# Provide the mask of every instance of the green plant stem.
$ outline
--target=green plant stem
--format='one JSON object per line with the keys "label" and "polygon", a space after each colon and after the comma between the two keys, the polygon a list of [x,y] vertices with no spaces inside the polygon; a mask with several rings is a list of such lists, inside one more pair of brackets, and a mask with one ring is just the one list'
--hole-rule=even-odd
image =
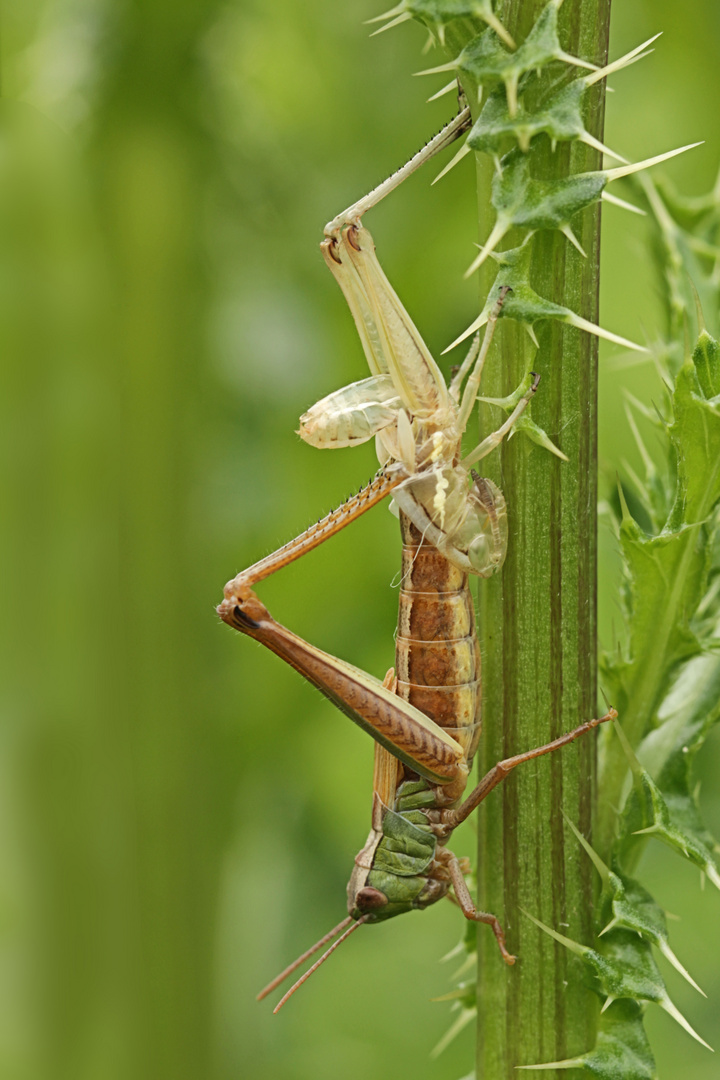
{"label": "green plant stem", "polygon": [[[596,478],[597,341],[585,333],[545,321],[535,326],[540,345],[537,355],[523,326],[502,322],[484,386],[485,395],[504,396],[518,385],[528,365],[541,374],[540,388],[533,403],[533,417],[570,458],[565,464],[519,435],[507,442],[486,470],[502,486],[508,500],[510,529],[508,559],[498,579],[482,583],[479,592],[480,630],[483,659],[484,736],[480,754],[481,773],[498,760],[550,740],[596,713]],[[510,949],[520,957],[513,969],[506,966],[485,927],[478,934],[478,1080],[516,1078],[515,1066],[567,1058],[592,1046],[597,1018],[597,1001],[584,985],[578,962],[525,918],[521,908],[581,943],[592,941],[593,878],[591,865],[564,823],[562,810],[590,837],[594,810],[595,746],[591,736],[556,754],[522,766],[490,799],[479,815],[479,906],[498,915],[506,930]],[[587,260],[556,231],[534,236],[532,285],[541,294],[598,322],[599,206],[594,206],[573,223]],[[610,0],[566,0],[560,19],[564,49],[601,65],[607,57]],[[581,143],[559,144],[554,153],[546,142],[533,152],[535,174],[547,180],[600,167],[599,155]],[[544,5],[544,0],[509,0],[496,8],[515,39],[522,41]],[[492,166],[486,159],[478,162],[480,238],[486,238],[492,225],[489,197]],[[604,114],[603,82],[592,89],[586,128],[601,140]],[[480,414],[483,432],[498,424],[498,410],[485,406]],[[483,298],[495,271],[489,259],[480,278]],[[512,247],[516,239],[509,235],[504,246]]]}

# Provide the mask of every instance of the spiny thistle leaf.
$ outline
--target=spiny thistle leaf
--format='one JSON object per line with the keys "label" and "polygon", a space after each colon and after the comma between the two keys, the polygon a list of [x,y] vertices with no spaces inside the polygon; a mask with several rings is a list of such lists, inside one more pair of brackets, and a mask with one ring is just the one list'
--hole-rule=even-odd
{"label": "spiny thistle leaf", "polygon": [[[670,948],[664,915],[650,895],[629,873],[648,837],[655,836],[698,866],[720,888],[713,841],[702,822],[691,784],[692,760],[720,715],[720,655],[704,652],[709,638],[697,616],[705,600],[713,558],[717,558],[715,509],[720,499],[720,416],[715,391],[718,374],[718,346],[704,330],[691,356],[678,371],[668,403],[670,420],[657,422],[669,450],[668,476],[674,479],[674,498],[666,500],[667,516],[656,536],[647,535],[630,515],[621,497],[622,515],[619,533],[628,581],[627,608],[629,635],[626,654],[606,659],[604,679],[624,719],[615,729],[635,781],[623,804],[611,853],[612,869],[571,826],[604,880],[596,949],[580,945],[537,923],[580,957],[608,1011],[626,998],[658,1004],[695,1038],[707,1046],[672,1003],[651,953],[651,942],[692,982]],[[593,1051],[553,1067],[577,1067],[598,1076],[654,1076],[652,1058],[646,1056],[637,1073],[627,1060],[615,1074],[605,1068],[601,1034]],[[622,804],[618,755],[609,754],[606,739],[603,774],[606,799],[614,773],[615,805]],[[639,1045],[647,1046],[638,1010],[630,1026]],[[720,611],[709,600],[711,633],[720,625]],[[640,764],[631,745],[636,745],[653,773]],[[645,471],[652,472],[653,464],[648,458]]]}
{"label": "spiny thistle leaf", "polygon": [[[523,228],[530,235],[539,229],[557,229],[568,235],[571,220],[581,211],[600,199],[608,183],[651,166],[685,151],[691,146],[677,149],[637,163],[619,168],[578,174],[551,182],[538,181],[530,175],[530,157],[520,149],[513,150],[502,159],[499,172],[493,180],[491,201],[497,215],[496,222],[487,241],[466,273],[466,277],[476,270],[493,251],[511,228]],[[578,246],[573,237],[568,237]]]}
{"label": "spiny thistle leaf", "polygon": [[646,351],[643,347],[589,322],[569,309],[539,296],[529,284],[529,280],[532,251],[530,244],[493,255],[500,268],[498,274],[491,288],[484,308],[479,317],[454,341],[443,352],[448,351],[464,340],[485,324],[502,294],[504,298],[499,318],[510,318],[524,323],[530,332],[534,323],[543,319],[553,319],[622,345],[636,351]]}
{"label": "spiny thistle leaf", "polygon": [[[668,518],[675,496],[675,476],[672,477],[672,484],[662,470],[658,469],[644,442],[636,423],[635,412],[640,411],[657,430],[661,438],[667,438],[667,426],[655,413],[648,413],[640,403],[628,396],[626,411],[627,418],[643,462],[645,475],[643,481],[632,475],[636,491],[642,501],[644,510],[649,518],[649,526],[653,533],[659,533],[663,528]],[[630,472],[628,465],[625,471]]]}
{"label": "spiny thistle leaf", "polygon": [[593,990],[604,999],[606,1010],[615,1000],[627,998],[642,1002],[651,1002],[657,1004],[672,1017],[694,1038],[703,1045],[709,1048],[707,1043],[697,1034],[670,999],[661,975],[653,957],[650,943],[642,939],[638,934],[618,929],[607,934],[603,940],[602,952],[574,941],[559,933],[526,912],[524,913],[542,930],[580,957],[589,976]]}
{"label": "spiny thistle leaf", "polygon": [[[511,115],[505,94],[499,87],[491,92],[467,140],[472,149],[498,157],[503,144],[510,135],[523,151],[527,151],[533,138],[540,134],[547,134],[553,142],[575,140],[584,142],[623,161],[587,132],[582,116],[588,89],[598,81],[648,55],[647,48],[660,35],[655,35],[619,59],[589,76],[579,78],[551,94],[532,110],[527,110],[520,102],[516,116]],[[518,85],[518,95],[522,94],[529,81],[524,75]]]}
{"label": "spiny thistle leaf", "polygon": [[706,400],[720,394],[720,347],[704,328],[700,334],[693,355],[693,362],[702,392]]}
{"label": "spiny thistle leaf", "polygon": [[[678,528],[683,523],[693,524],[704,522],[720,498],[720,459],[717,455],[720,448],[720,402],[707,399],[703,394],[695,365],[697,350],[692,360],[685,363],[678,374],[673,401],[674,422],[668,431],[677,456],[678,476],[678,488],[675,506],[669,520],[669,527]],[[718,345],[706,335],[707,351],[717,352]],[[706,350],[699,350],[704,355]]]}
{"label": "spiny thistle leaf", "polygon": [[629,586],[626,594],[629,640],[626,655],[605,658],[603,675],[619,710],[631,744],[636,745],[646,733],[679,663],[699,654],[703,648],[691,621],[706,591],[712,549],[708,519],[720,497],[720,408],[715,400],[704,397],[694,361],[696,355],[702,362],[704,378],[709,370],[705,360],[718,346],[705,334],[703,342],[678,373],[671,401],[673,421],[666,427],[676,472],[676,495],[664,528],[655,536],[648,536],[626,511],[620,525],[620,540]]}
{"label": "spiny thistle leaf", "polygon": [[[530,417],[531,404],[529,404],[524,413],[515,423],[508,438],[512,438],[519,432],[524,432],[531,441],[564,461],[568,460],[566,456],[553,442],[544,430],[535,423]],[[527,372],[524,378],[514,392],[504,398],[479,397],[478,401],[497,406],[510,415],[529,388],[533,380],[534,376],[532,372]]]}
{"label": "spiny thistle leaf", "polygon": [[677,797],[670,806],[659,788],[647,771],[640,764],[618,724],[616,730],[631,765],[635,785],[625,804],[623,825],[620,842],[615,846],[621,860],[634,847],[636,835],[653,835],[696,864],[720,889],[720,876],[713,854],[713,840],[703,826],[694,800]]}
{"label": "spiny thistle leaf", "polygon": [[[686,327],[694,325],[697,297],[712,334],[720,334],[717,269],[720,264],[720,191],[716,188],[710,195],[694,200],[681,200],[666,182],[657,183],[647,176],[641,176],[635,182],[649,205],[654,231],[653,253],[667,315],[666,332],[668,344],[682,345]],[[679,362],[683,354],[676,349],[675,354]]]}
{"label": "spiny thistle leaf", "polygon": [[444,45],[446,25],[454,19],[460,18],[479,19],[487,23],[511,50],[515,48],[515,43],[494,12],[492,0],[402,0],[402,2],[386,12],[368,21],[372,23],[387,20],[379,32],[406,21],[412,17],[423,23]]}
{"label": "spiny thistle leaf", "polygon": [[599,921],[606,923],[600,931],[599,938],[616,927],[634,931],[654,944],[689,983],[702,992],[670,948],[665,914],[649,893],[636,881],[620,872],[611,870],[582,835],[570,819],[566,818],[567,823],[593,862],[603,882],[603,891],[599,906]]}
{"label": "spiny thistle leaf", "polygon": [[596,1046],[585,1054],[564,1061],[517,1067],[524,1070],[579,1069],[600,1080],[657,1080],[657,1073],[653,1056],[642,1023],[644,1007],[636,1001],[624,999],[612,1003],[601,1016]]}
{"label": "spiny thistle leaf", "polygon": [[455,59],[446,64],[417,73],[422,75],[454,71],[466,75],[480,87],[484,88],[503,82],[505,87],[510,117],[516,116],[518,105],[518,88],[521,77],[527,72],[539,70],[554,60],[594,70],[596,66],[564,52],[559,42],[557,22],[562,0],[549,0],[524,42],[513,52],[509,52],[501,43],[494,29],[489,29],[471,41]]}
{"label": "spiny thistle leaf", "polygon": [[[533,139],[544,133],[554,142],[575,140],[587,143],[620,160],[625,160],[599,143],[586,131],[582,117],[587,91],[592,84],[591,79],[579,78],[557,92],[535,111],[527,111],[520,103],[515,116],[511,115],[507,101],[507,96],[503,88],[496,88],[489,94],[480,114],[468,136],[467,143],[472,149],[498,158],[509,137],[516,141],[522,151],[527,152]],[[518,85],[518,94],[521,96],[526,85],[522,79]]]}
{"label": "spiny thistle leaf", "polygon": [[521,149],[514,149],[502,159],[500,172],[495,175],[492,185],[492,203],[497,215],[496,223],[481,253],[468,270],[468,274],[474,272],[511,228],[518,227],[532,232],[542,229],[559,229],[568,224],[578,212],[598,200],[608,181],[606,173],[587,173],[552,182],[537,181],[530,174],[530,159]]}

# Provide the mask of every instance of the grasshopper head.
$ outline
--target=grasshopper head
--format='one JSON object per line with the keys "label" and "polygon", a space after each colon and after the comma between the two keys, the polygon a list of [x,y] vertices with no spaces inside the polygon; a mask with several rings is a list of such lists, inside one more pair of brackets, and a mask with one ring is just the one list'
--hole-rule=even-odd
{"label": "grasshopper head", "polygon": [[400,813],[385,808],[380,831],[371,829],[367,842],[355,860],[355,866],[348,885],[348,911],[353,919],[365,918],[367,922],[380,922],[408,911],[426,908],[447,893],[447,883],[436,878],[433,873],[436,839],[428,827],[411,818],[423,818],[420,811]]}

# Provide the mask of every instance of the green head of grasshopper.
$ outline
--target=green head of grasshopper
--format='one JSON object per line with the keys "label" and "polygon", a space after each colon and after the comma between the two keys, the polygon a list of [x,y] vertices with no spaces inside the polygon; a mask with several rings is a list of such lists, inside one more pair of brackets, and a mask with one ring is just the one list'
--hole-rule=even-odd
{"label": "green head of grasshopper", "polygon": [[373,815],[373,828],[364,847],[355,859],[355,866],[348,885],[348,912],[356,920],[364,916],[367,922],[380,922],[411,910],[424,909],[447,894],[447,884],[429,876],[436,852],[437,841],[422,810],[400,811],[384,808],[382,813]]}

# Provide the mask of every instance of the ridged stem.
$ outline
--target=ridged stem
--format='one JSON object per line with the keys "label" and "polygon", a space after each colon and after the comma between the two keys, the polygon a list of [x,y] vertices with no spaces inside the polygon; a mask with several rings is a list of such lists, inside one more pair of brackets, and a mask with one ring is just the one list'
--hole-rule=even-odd
{"label": "ridged stem", "polygon": [[[532,406],[533,417],[570,459],[565,464],[518,434],[489,460],[484,471],[502,486],[508,501],[510,529],[509,554],[501,575],[479,586],[479,629],[483,659],[484,734],[480,753],[480,772],[504,757],[551,740],[596,713],[596,656],[597,340],[586,333],[546,321],[535,326],[540,345],[537,354],[523,326],[504,322],[485,377],[484,395],[505,396],[519,384],[528,365],[541,374],[541,385]],[[530,922],[521,909],[583,943],[592,941],[593,871],[563,819],[563,810],[588,837],[592,832],[595,768],[593,735],[556,754],[522,766],[488,801],[478,815],[479,906],[498,915],[507,931],[509,947],[520,959],[508,969],[484,926],[478,934],[478,1080],[510,1080],[517,1065],[564,1059],[592,1047],[597,1019],[597,1000],[585,987],[578,962]],[[588,257],[584,259],[558,231],[535,235],[531,282],[537,293],[598,322],[599,205],[584,212],[572,225]],[[561,41],[567,51],[601,65],[606,63],[610,0],[566,0],[561,13]],[[598,153],[578,142],[559,144],[553,153],[546,139],[533,151],[533,173],[547,181],[601,166]],[[524,40],[546,0],[509,0],[496,8],[516,41]],[[490,203],[491,162],[478,162],[480,239],[484,240],[493,224]],[[603,136],[604,83],[590,90],[587,129],[600,140]],[[499,425],[499,411],[486,406],[480,412],[483,433]],[[489,259],[481,273],[481,296],[485,296],[496,271]],[[508,236],[503,247],[512,247],[521,237]]]}

